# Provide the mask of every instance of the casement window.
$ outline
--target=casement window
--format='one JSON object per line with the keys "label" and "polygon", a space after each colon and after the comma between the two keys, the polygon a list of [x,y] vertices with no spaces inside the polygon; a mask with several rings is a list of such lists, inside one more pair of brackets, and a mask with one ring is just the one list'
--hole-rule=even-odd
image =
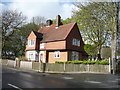
{"label": "casement window", "polygon": [[40,43],[40,49],[44,48],[44,44],[46,43]]}
{"label": "casement window", "polygon": [[60,51],[55,51],[54,54],[54,58],[60,58]]}
{"label": "casement window", "polygon": [[34,46],[34,42],[36,41],[33,40],[28,40],[28,44],[30,47]]}
{"label": "casement window", "polygon": [[72,52],[72,60],[78,60],[79,58],[79,52],[73,51]]}
{"label": "casement window", "polygon": [[29,53],[29,60],[35,59],[34,58],[34,54],[33,53]]}
{"label": "casement window", "polygon": [[72,45],[76,46],[80,46],[80,40],[79,40],[75,38],[73,38],[72,41]]}
{"label": "casement window", "polygon": [[78,40],[77,43],[78,46],[80,46],[80,40]]}
{"label": "casement window", "polygon": [[77,39],[73,38],[72,43],[72,45],[76,45],[76,40]]}

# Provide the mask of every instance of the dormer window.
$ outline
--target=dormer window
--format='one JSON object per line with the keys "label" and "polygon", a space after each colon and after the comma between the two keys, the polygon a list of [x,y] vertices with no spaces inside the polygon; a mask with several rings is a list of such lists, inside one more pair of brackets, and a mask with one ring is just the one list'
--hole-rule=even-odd
{"label": "dormer window", "polygon": [[31,48],[32,47],[34,46],[34,42],[36,41],[32,40],[28,40],[28,44]]}

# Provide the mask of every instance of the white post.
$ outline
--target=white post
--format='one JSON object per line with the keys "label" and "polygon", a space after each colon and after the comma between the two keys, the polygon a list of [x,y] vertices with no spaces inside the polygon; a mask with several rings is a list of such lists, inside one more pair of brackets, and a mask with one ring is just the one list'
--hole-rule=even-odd
{"label": "white post", "polygon": [[65,70],[65,61],[64,63],[64,72]]}
{"label": "white post", "polygon": [[109,71],[111,74],[111,60],[109,56]]}

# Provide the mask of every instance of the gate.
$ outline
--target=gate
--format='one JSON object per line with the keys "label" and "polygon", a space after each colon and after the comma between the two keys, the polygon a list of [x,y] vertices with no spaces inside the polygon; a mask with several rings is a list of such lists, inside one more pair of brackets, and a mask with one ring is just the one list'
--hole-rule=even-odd
{"label": "gate", "polygon": [[118,61],[116,65],[116,74],[120,74],[120,61]]}

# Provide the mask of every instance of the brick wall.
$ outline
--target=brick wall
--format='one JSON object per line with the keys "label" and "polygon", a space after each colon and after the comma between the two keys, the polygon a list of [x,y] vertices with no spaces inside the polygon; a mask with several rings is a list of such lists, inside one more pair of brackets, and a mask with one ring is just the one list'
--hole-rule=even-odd
{"label": "brick wall", "polygon": [[55,61],[67,61],[68,56],[68,52],[66,51],[60,51],[60,58],[54,58],[54,52],[49,52],[48,55],[49,53],[48,58],[48,63],[55,63]]}
{"label": "brick wall", "polygon": [[[42,48],[45,49],[49,50],[60,49],[66,49],[66,41],[54,41],[56,42],[51,42],[45,43],[44,47],[45,45],[45,48]],[[42,50],[42,49],[41,49],[41,50]]]}

